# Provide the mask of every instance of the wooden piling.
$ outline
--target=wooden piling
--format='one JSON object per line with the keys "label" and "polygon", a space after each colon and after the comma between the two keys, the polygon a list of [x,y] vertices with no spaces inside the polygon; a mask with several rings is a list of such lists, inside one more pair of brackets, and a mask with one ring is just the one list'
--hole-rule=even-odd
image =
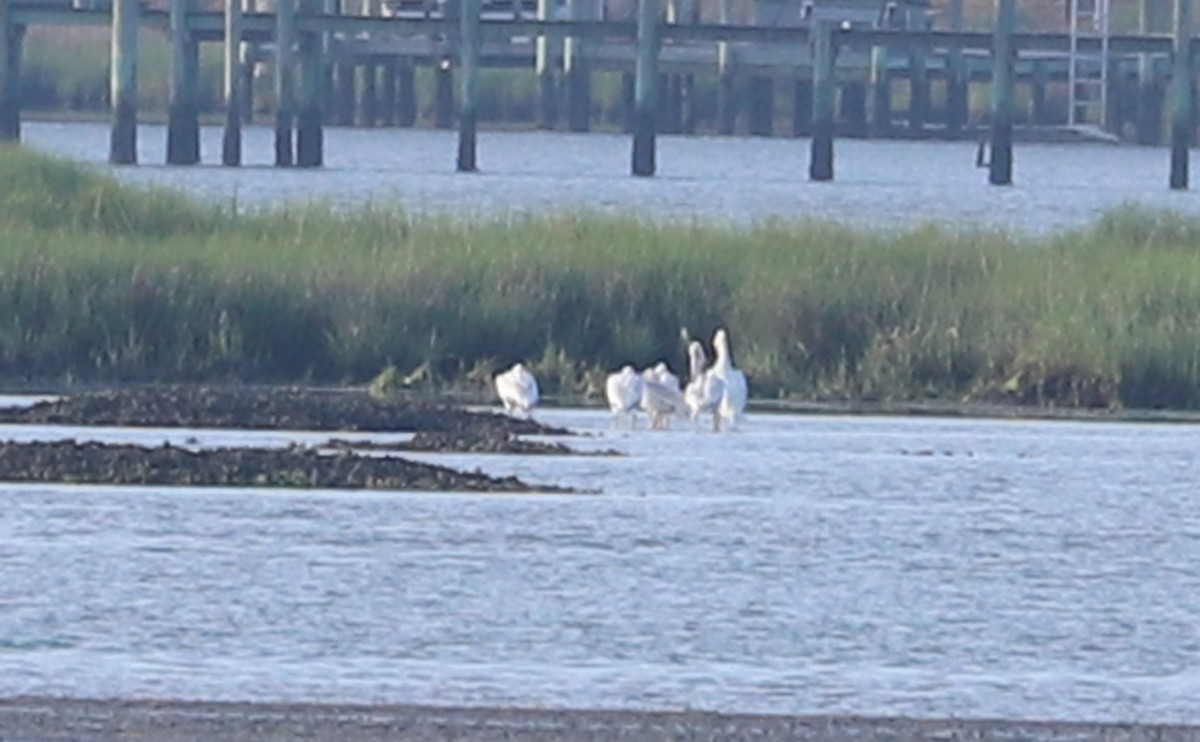
{"label": "wooden piling", "polygon": [[870,129],[873,136],[886,138],[891,132],[891,78],[888,66],[889,48],[883,44],[871,47],[869,79],[871,90],[871,114]]}
{"label": "wooden piling", "polygon": [[1030,82],[1031,90],[1030,101],[1031,99],[1030,121],[1036,125],[1046,125],[1050,124],[1047,104],[1046,91],[1049,80],[1049,72],[1046,61],[1042,59],[1033,61],[1033,74]]}
{"label": "wooden piling", "polygon": [[476,152],[476,142],[478,107],[478,70],[481,40],[480,24],[481,0],[461,0],[459,59],[460,65],[458,121],[459,125],[458,154],[456,168],[458,172],[473,172],[477,171]]}
{"label": "wooden piling", "polygon": [[[256,48],[254,43],[247,41],[242,41],[238,46],[238,72],[240,79],[239,87],[241,112],[240,118],[243,124],[250,124],[254,118],[254,93]],[[243,0],[240,13],[253,13],[256,8],[256,0]]]}
{"label": "wooden piling", "polygon": [[395,57],[390,57],[381,62],[381,70],[380,125],[387,127],[394,127],[397,122],[397,61]]}
{"label": "wooden piling", "polygon": [[[1135,137],[1138,144],[1155,145],[1161,143],[1162,125],[1162,92],[1156,72],[1155,58],[1147,53],[1137,54],[1137,115],[1135,125]],[[1139,34],[1153,33],[1161,27],[1154,11],[1158,4],[1152,0],[1143,0],[1139,5]]]}
{"label": "wooden piling", "polygon": [[637,29],[637,53],[635,73],[635,99],[634,132],[632,158],[632,173],[636,176],[652,176],[656,169],[656,129],[658,62],[660,38],[659,27],[661,21],[660,0],[638,0]]}
{"label": "wooden piling", "polygon": [[[567,123],[569,130],[576,132],[585,132],[589,130],[590,122],[590,68],[585,56],[584,41],[577,37],[568,37],[564,40],[563,51],[564,79],[567,98],[566,103]],[[586,20],[592,17],[586,8],[584,0],[567,0],[567,13],[570,20]]]}
{"label": "wooden piling", "polygon": [[748,124],[749,133],[754,136],[771,136],[773,132],[774,106],[774,84],[772,78],[764,76],[757,76],[750,79],[749,119]]}
{"label": "wooden piling", "polygon": [[276,0],[275,56],[275,165],[282,167],[292,166],[295,162],[293,146],[293,132],[296,108],[295,99],[294,54],[296,0]]}
{"label": "wooden piling", "polygon": [[[296,146],[296,165],[308,168],[320,167],[323,163],[323,103],[325,83],[325,65],[323,51],[324,46],[321,32],[309,30],[299,34],[298,45],[300,88],[297,117]],[[322,11],[322,0],[301,0],[301,13],[310,18],[320,15]]]}
{"label": "wooden piling", "polygon": [[411,59],[405,58],[401,62],[397,71],[398,81],[398,103],[397,122],[400,127],[412,127],[416,121],[418,108],[416,96],[415,73],[415,67]]}
{"label": "wooden piling", "polygon": [[635,74],[624,71],[621,76],[622,126],[624,133],[632,133],[635,127],[636,95],[636,89]]}
{"label": "wooden piling", "polygon": [[346,58],[334,64],[333,74],[333,91],[332,96],[334,108],[332,112],[331,119],[334,124],[340,126],[352,126],[354,122],[356,99],[356,64],[352,59]]}
{"label": "wooden piling", "polygon": [[242,159],[242,77],[240,65],[241,32],[242,24],[242,0],[225,0],[225,15],[223,70],[223,93],[225,109],[225,121],[222,144],[222,164],[226,166],[240,166]]}
{"label": "wooden piling", "polygon": [[453,126],[455,101],[453,81],[454,77],[452,62],[450,58],[442,58],[435,71],[435,90],[434,127],[440,129],[448,129]]}
{"label": "wooden piling", "polygon": [[191,0],[169,0],[169,19],[171,58],[166,157],[167,165],[188,165],[198,163],[200,159],[199,142],[199,112],[197,82],[197,46],[187,29],[187,15]]}
{"label": "wooden piling", "polygon": [[1176,190],[1187,189],[1189,184],[1189,148],[1194,128],[1192,56],[1191,47],[1193,0],[1175,0],[1175,23],[1172,74],[1170,87],[1171,93],[1171,153],[1169,187]]}
{"label": "wooden piling", "polygon": [[23,29],[12,22],[9,0],[0,0],[0,141],[18,142],[21,136],[21,99],[20,88]]}
{"label": "wooden piling", "polygon": [[845,134],[851,137],[865,137],[868,132],[867,107],[867,88],[865,82],[860,80],[852,80],[845,83],[841,86],[840,105],[841,113]]}
{"label": "wooden piling", "polygon": [[371,128],[376,125],[379,111],[378,66],[373,60],[367,59],[357,66],[359,83],[357,87],[359,94],[356,119],[357,125],[364,128]]}
{"label": "wooden piling", "polygon": [[918,133],[924,131],[929,117],[930,89],[927,65],[927,43],[923,40],[914,40],[910,48],[909,59],[909,87],[910,91],[908,121],[909,130]]}
{"label": "wooden piling", "polygon": [[112,123],[110,145],[110,162],[117,164],[137,164],[137,55],[140,0],[112,0],[112,26],[110,96],[112,104]]}
{"label": "wooden piling", "polygon": [[996,0],[996,16],[993,33],[992,117],[989,171],[989,182],[994,185],[1009,185],[1012,181],[1012,146],[1014,97],[1013,92],[1013,65],[1015,54],[1012,38],[1015,25],[1015,0]]}
{"label": "wooden piling", "polygon": [[[718,84],[718,108],[719,130],[722,135],[731,135],[735,132],[737,113],[737,106],[734,76],[734,67],[733,50],[728,41],[719,41],[717,46]],[[733,0],[718,0],[719,15],[718,22],[723,25],[732,23],[732,12]]]}
{"label": "wooden piling", "polygon": [[[948,132],[959,133],[966,125],[969,113],[968,108],[968,75],[965,56],[962,49],[956,46],[948,50],[946,60],[947,69],[946,78],[946,127]],[[964,0],[951,0],[948,4],[948,25],[951,31],[962,31],[964,21]]]}
{"label": "wooden piling", "polygon": [[834,178],[834,114],[835,82],[835,58],[836,54],[833,25],[827,21],[819,21],[813,25],[812,44],[813,74],[813,136],[811,145],[809,175],[812,181],[828,181]]}
{"label": "wooden piling", "polygon": [[797,79],[794,83],[793,115],[792,124],[794,137],[810,136],[812,132],[813,111],[812,107],[814,95],[812,81],[807,79]]}
{"label": "wooden piling", "polygon": [[[557,46],[555,37],[544,32],[537,37],[535,51],[535,71],[538,89],[538,105],[537,126],[542,129],[554,129],[557,118],[556,55],[553,51]],[[537,0],[536,11],[536,20],[543,21],[552,19],[553,0]]]}

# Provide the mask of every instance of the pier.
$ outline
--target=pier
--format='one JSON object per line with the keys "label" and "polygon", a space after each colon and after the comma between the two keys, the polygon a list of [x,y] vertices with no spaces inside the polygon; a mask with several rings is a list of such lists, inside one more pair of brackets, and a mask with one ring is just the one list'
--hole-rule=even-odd
{"label": "pier", "polygon": [[[1169,128],[1171,188],[1188,188],[1188,146],[1195,132],[1193,0],[1176,0],[1171,33],[1149,33],[1145,16],[1137,34],[1031,33],[1016,29],[1019,0],[999,0],[988,32],[962,30],[962,2],[951,2],[942,27],[906,17],[912,11],[897,3],[854,0],[801,3],[794,23],[767,25],[737,22],[725,0],[716,19],[701,19],[697,3],[683,0],[639,0],[627,17],[606,17],[599,3],[508,0],[445,0],[419,5],[343,0],[273,0],[267,10],[254,0],[226,0],[221,9],[185,0],[0,0],[0,140],[20,140],[22,47],[26,29],[36,26],[97,26],[111,29],[111,163],[137,164],[137,61],[138,29],[162,32],[171,45],[167,163],[180,166],[199,163],[199,49],[202,44],[222,44],[224,129],[221,164],[238,167],[242,159],[241,129],[249,113],[253,64],[270,63],[276,166],[320,167],[324,160],[324,125],[412,125],[418,112],[416,70],[432,69],[434,125],[458,128],[457,171],[478,170],[480,73],[487,68],[527,69],[537,74],[536,126],[586,132],[592,125],[592,75],[606,73],[620,75],[624,127],[631,135],[630,173],[637,176],[655,175],[657,134],[695,131],[695,81],[710,78],[718,91],[715,131],[734,133],[741,98],[748,131],[760,135],[776,134],[778,101],[791,100],[792,135],[810,137],[809,179],[823,182],[836,177],[835,140],[838,136],[978,137],[990,184],[1012,183],[1014,126],[1020,118],[1066,137],[1116,140],[1128,129],[1139,143],[1156,144]],[[970,129],[966,109],[972,85],[988,87],[991,102],[984,128]],[[1055,120],[1046,102],[1048,86],[1065,84],[1071,93],[1067,121]],[[896,85],[906,91],[907,111],[892,110]],[[1100,65],[1105,74],[1093,80],[1079,59]]]}

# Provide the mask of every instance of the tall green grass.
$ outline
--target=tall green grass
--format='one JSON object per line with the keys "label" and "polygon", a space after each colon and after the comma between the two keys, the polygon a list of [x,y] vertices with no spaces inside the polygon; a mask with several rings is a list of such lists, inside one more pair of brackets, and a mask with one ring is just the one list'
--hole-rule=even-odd
{"label": "tall green grass", "polygon": [[0,377],[54,380],[215,380],[364,382],[389,364],[427,383],[482,383],[493,370],[521,358],[532,362],[548,392],[596,390],[602,372],[628,362],[639,366],[663,358],[682,371],[685,336],[709,337],[718,324],[730,327],[736,356],[759,395],[831,399],[1009,399],[1031,404],[1200,408],[1200,221],[1131,207],[1116,210],[1088,228],[1044,238],[922,227],[894,235],[818,222],[775,222],[746,229],[714,224],[660,224],[638,219],[575,213],[460,221],[368,206],[348,212],[317,204],[237,216],[166,191],[135,189],[74,165],[9,147],[0,151]]}

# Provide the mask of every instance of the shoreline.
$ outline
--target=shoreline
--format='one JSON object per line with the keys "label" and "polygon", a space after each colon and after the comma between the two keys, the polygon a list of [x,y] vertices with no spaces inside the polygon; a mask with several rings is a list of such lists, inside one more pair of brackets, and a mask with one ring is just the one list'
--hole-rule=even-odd
{"label": "shoreline", "polygon": [[150,699],[80,699],[33,696],[0,698],[0,735],[3,739],[74,740],[253,740],[336,739],[348,742],[389,739],[488,742],[492,740],[677,740],[754,738],[768,740],[902,740],[931,739],[1046,740],[1120,740],[1124,742],[1200,740],[1200,725],[1176,724],[1034,720],[933,718],[814,714],[806,715],[731,714],[707,711],[642,711],[476,707],[382,704],[251,702]]}

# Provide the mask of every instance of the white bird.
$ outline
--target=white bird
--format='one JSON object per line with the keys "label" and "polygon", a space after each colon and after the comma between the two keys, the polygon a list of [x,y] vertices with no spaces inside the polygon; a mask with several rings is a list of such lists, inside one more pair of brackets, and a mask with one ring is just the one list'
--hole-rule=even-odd
{"label": "white bird", "polygon": [[648,413],[652,430],[669,428],[670,417],[675,414],[683,414],[686,409],[686,402],[680,389],[678,379],[664,363],[660,362],[655,367],[646,369],[642,372],[643,384],[643,392],[640,406]]}
{"label": "white bird", "polygon": [[728,334],[724,328],[719,328],[714,335],[713,342],[716,358],[710,371],[724,382],[724,392],[718,407],[717,413],[724,422],[728,423],[728,427],[733,427],[739,422],[744,413],[748,395],[748,387],[746,378],[743,372],[733,366],[729,346]]}
{"label": "white bird", "polygon": [[725,387],[724,380],[709,369],[705,370],[706,356],[702,344],[698,341],[692,341],[688,347],[690,370],[690,380],[684,390],[684,395],[689,414],[695,427],[699,429],[701,414],[713,414],[713,431],[720,431],[721,417],[718,413],[718,407],[724,395]]}
{"label": "white bird", "polygon": [[523,364],[518,362],[508,370],[496,375],[494,382],[496,391],[502,403],[507,414],[518,416],[529,417],[534,407],[539,402],[539,388],[536,378]]}
{"label": "white bird", "polygon": [[644,386],[644,379],[629,365],[625,365],[619,371],[608,375],[605,386],[606,398],[613,415],[614,427],[627,418],[631,428],[635,426],[636,419],[635,415],[642,398]]}

